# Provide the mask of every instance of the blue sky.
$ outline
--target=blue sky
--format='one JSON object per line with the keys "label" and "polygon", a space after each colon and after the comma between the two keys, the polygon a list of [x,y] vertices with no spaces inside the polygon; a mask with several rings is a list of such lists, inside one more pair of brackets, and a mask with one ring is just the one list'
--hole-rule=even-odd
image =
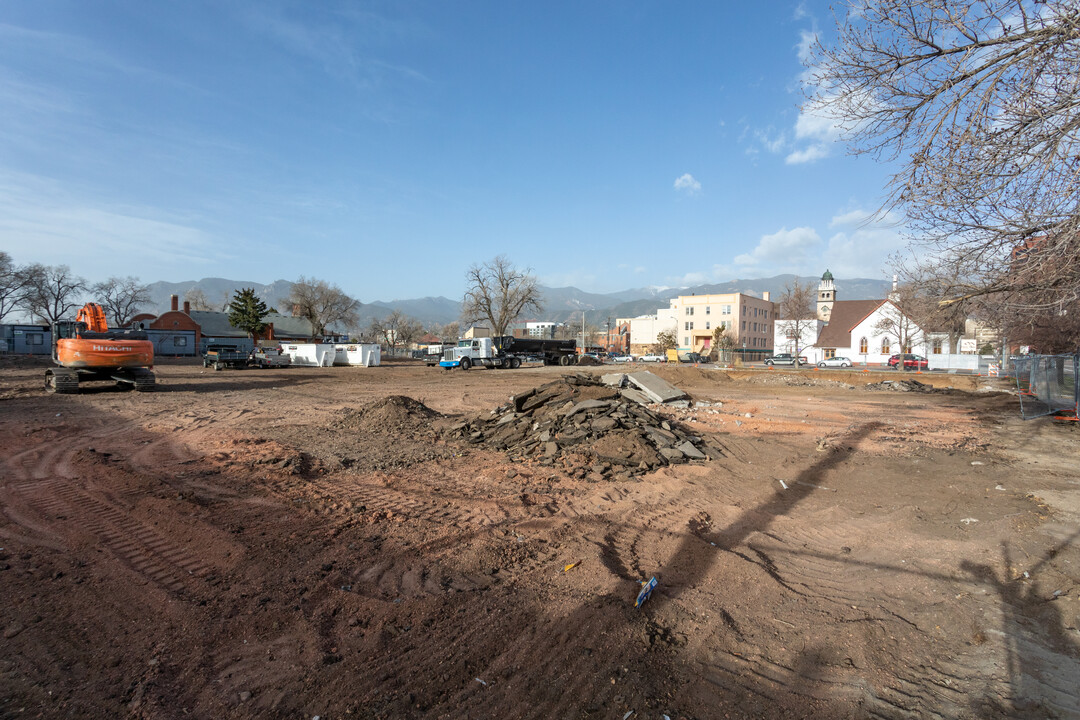
{"label": "blue sky", "polygon": [[362,301],[441,295],[461,297],[467,267],[503,253],[550,286],[572,285],[595,292],[832,270],[837,277],[885,277],[887,256],[903,246],[896,228],[859,222],[879,205],[889,168],[845,153],[829,123],[800,114],[803,51],[809,32],[830,30],[832,21],[825,2],[463,2],[252,0],[185,2],[37,0],[0,5],[0,247],[20,263],[67,264],[93,282],[115,274],[175,282],[213,276],[264,282],[303,275],[334,282]]}

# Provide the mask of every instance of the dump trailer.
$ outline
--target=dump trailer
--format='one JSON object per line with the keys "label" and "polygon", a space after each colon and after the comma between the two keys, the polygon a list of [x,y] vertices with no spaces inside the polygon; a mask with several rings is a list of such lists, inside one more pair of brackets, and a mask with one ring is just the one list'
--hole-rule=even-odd
{"label": "dump trailer", "polygon": [[545,365],[559,365],[566,366],[576,363],[576,340],[543,340],[528,338],[516,338],[509,336],[491,338],[481,338],[461,341],[457,346],[447,349],[439,366],[447,369],[458,367],[467,370],[476,365],[491,369],[515,369],[519,367],[527,356],[542,357]]}
{"label": "dump trailer", "polygon": [[109,329],[102,306],[91,302],[80,309],[75,321],[59,321],[52,324],[52,359],[56,366],[45,370],[45,390],[50,393],[70,394],[78,392],[81,381],[114,381],[122,388],[143,391],[153,390],[155,385],[153,344],[143,330],[125,329]]}

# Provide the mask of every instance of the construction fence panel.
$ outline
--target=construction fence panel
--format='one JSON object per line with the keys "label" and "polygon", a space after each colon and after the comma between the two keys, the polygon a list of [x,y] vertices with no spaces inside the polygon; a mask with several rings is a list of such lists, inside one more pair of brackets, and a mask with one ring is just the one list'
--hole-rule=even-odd
{"label": "construction fence panel", "polygon": [[1021,405],[1023,418],[1030,419],[1064,412],[1076,418],[1080,409],[1080,354],[1067,355],[1030,355],[1016,359],[1013,364]]}

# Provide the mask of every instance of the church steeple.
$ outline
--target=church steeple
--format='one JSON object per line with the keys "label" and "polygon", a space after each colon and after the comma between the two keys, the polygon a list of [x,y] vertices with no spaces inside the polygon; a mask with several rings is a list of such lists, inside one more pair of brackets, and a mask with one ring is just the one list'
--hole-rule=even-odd
{"label": "church steeple", "polygon": [[817,316],[820,321],[827,323],[831,316],[832,306],[835,301],[835,289],[832,273],[827,269],[823,275],[819,284],[818,290],[817,309]]}

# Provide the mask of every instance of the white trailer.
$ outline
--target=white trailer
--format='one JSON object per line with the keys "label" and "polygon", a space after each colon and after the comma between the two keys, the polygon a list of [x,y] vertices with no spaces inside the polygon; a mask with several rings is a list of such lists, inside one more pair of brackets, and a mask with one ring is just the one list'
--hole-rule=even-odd
{"label": "white trailer", "polygon": [[335,356],[333,364],[337,366],[359,366],[368,367],[381,365],[381,350],[379,344],[357,344],[339,344],[335,346]]}
{"label": "white trailer", "polygon": [[289,356],[291,365],[296,366],[323,367],[333,366],[336,355],[334,344],[314,343],[290,343],[281,345],[283,353]]}

